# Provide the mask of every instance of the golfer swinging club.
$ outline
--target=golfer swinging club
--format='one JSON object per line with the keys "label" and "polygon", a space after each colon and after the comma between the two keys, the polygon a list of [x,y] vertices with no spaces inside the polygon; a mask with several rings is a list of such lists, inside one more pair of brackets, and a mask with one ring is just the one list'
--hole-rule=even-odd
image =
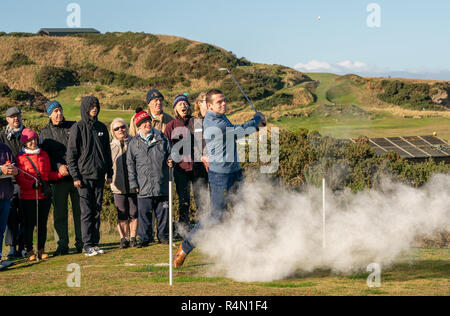
{"label": "golfer swinging club", "polygon": [[[206,101],[208,109],[203,123],[204,133],[209,159],[209,171],[208,178],[210,186],[211,202],[211,212],[210,216],[207,220],[213,223],[219,222],[226,208],[227,202],[227,195],[235,191],[239,185],[244,180],[243,173],[239,160],[237,152],[236,139],[236,135],[244,136],[250,132],[256,132],[259,127],[265,126],[266,122],[265,116],[259,112],[254,115],[253,119],[246,123],[241,125],[233,125],[226,116],[227,108],[226,98],[220,90],[210,90],[206,96]],[[179,247],[175,256],[174,263],[175,268],[183,265],[186,257],[195,247],[193,237],[202,225],[202,221],[193,229]],[[232,153],[226,151],[234,150]]]}

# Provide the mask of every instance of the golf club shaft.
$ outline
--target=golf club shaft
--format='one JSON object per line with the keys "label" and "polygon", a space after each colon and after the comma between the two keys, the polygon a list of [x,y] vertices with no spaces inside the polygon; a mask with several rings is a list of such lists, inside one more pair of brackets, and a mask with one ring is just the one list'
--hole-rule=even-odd
{"label": "golf club shaft", "polygon": [[227,70],[231,77],[238,87],[246,99],[252,107],[255,112],[257,112],[257,111],[251,101],[241,87],[237,81],[234,77],[232,73],[228,70]]}
{"label": "golf club shaft", "polygon": [[172,287],[173,283],[173,231],[173,217],[172,219],[173,213],[172,207],[173,201],[172,202],[173,197],[172,195],[173,185],[173,169],[171,166],[169,169],[169,263],[170,267],[169,272],[169,283]]}

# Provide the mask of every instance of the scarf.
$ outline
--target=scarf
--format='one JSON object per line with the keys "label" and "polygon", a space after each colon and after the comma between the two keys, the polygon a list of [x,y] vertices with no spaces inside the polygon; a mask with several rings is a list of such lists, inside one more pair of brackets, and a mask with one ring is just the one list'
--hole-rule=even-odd
{"label": "scarf", "polygon": [[5,134],[7,135],[7,139],[10,141],[14,135],[15,138],[19,138],[23,129],[24,129],[23,122],[19,128],[12,129],[9,125],[6,127]]}

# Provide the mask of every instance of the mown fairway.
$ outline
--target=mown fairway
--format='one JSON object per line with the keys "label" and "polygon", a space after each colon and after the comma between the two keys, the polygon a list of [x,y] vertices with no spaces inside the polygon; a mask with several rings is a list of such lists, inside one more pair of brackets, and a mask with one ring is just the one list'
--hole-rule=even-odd
{"label": "mown fairway", "polygon": [[[317,271],[311,274],[293,276],[289,279],[266,283],[248,283],[238,282],[211,273],[213,264],[197,250],[189,256],[183,268],[174,270],[174,284],[171,288],[168,283],[168,246],[153,244],[148,248],[119,250],[116,235],[102,236],[103,246],[107,251],[105,255],[88,258],[78,254],[52,258],[48,261],[37,263],[18,262],[8,270],[0,273],[0,295],[180,295],[205,295],[209,296],[220,295],[232,296],[247,295],[263,296],[268,295],[282,296],[319,295],[341,295],[345,296],[362,295],[450,295],[450,249],[413,249],[402,257],[401,263],[382,270],[381,288],[368,288],[366,281],[369,274],[363,271],[352,275],[334,275],[327,271]],[[75,263],[81,266],[81,288],[71,288],[67,286],[66,280],[70,273],[65,270],[70,263]],[[55,249],[55,243],[51,241],[48,248],[50,251]]]}

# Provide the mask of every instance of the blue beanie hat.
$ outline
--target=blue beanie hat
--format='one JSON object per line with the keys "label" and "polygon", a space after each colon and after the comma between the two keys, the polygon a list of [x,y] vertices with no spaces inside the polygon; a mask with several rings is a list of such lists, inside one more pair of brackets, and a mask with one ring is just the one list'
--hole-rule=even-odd
{"label": "blue beanie hat", "polygon": [[188,102],[186,103],[190,106],[189,107],[191,106],[188,98],[188,94],[186,93],[184,94],[180,94],[176,96],[174,101],[173,108],[175,108],[177,104],[178,103],[182,101]]}
{"label": "blue beanie hat", "polygon": [[48,116],[50,116],[52,113],[57,107],[62,108],[61,104],[57,101],[51,100],[45,104],[45,109]]}
{"label": "blue beanie hat", "polygon": [[156,89],[151,89],[147,94],[146,98],[147,104],[149,104],[151,100],[158,98],[162,98],[162,100],[164,100],[164,96],[161,93],[161,92]]}

